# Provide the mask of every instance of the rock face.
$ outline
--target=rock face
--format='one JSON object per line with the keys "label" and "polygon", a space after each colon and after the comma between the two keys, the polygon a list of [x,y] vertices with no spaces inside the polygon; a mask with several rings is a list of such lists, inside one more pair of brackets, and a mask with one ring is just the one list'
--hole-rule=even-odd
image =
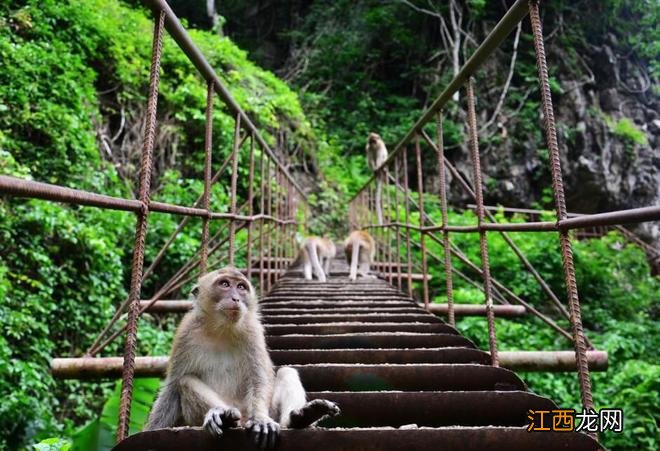
{"label": "rock face", "polygon": [[[616,57],[610,47],[606,44],[595,48],[585,58],[592,73],[586,79],[578,80],[567,71],[559,70],[557,77],[562,89],[561,94],[553,93],[553,98],[567,204],[569,212],[593,213],[649,206],[660,204],[660,102],[652,87],[640,80],[639,70],[623,59]],[[496,149],[485,147],[482,157],[486,202],[514,207],[525,207],[541,200],[544,188],[551,188],[548,162],[543,152],[539,152],[533,139],[522,143],[516,135],[516,142],[507,137]],[[660,250],[660,223],[644,223],[634,228],[645,240]],[[463,151],[451,155],[460,171],[471,179],[472,171],[467,152]],[[456,204],[470,201],[453,182],[449,199]],[[561,49],[553,49],[548,63],[563,61]],[[539,128],[543,124],[539,116]]]}

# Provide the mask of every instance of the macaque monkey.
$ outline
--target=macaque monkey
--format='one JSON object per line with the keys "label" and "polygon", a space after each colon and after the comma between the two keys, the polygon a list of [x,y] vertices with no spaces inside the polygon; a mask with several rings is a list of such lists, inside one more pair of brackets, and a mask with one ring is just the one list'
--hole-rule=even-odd
{"label": "macaque monkey", "polygon": [[363,230],[352,231],[344,243],[345,251],[347,260],[350,265],[349,279],[353,281],[356,280],[358,273],[364,277],[374,277],[369,275],[370,266],[374,259],[376,250],[375,242],[369,233]]}
{"label": "macaque monkey", "polygon": [[[366,147],[367,158],[370,168],[375,171],[388,159],[388,151],[381,137],[376,133],[371,132],[368,136]],[[383,172],[376,175],[376,211],[379,226],[383,224],[382,203],[382,184],[383,176],[387,174],[387,169],[384,168]]]}
{"label": "macaque monkey", "polygon": [[327,237],[320,237],[312,236],[303,240],[300,249],[300,257],[302,261],[304,277],[307,280],[312,280],[312,270],[320,282],[325,282],[329,276],[330,260],[336,256],[336,248],[333,242]]}
{"label": "macaque monkey", "polygon": [[151,411],[145,430],[151,430],[182,425],[201,426],[214,436],[221,436],[225,428],[241,425],[249,430],[255,443],[263,448],[274,446],[281,427],[304,428],[327,415],[336,416],[340,410],[333,402],[318,399],[308,402],[297,371],[288,367],[280,367],[276,374],[266,347],[264,332],[257,309],[257,297],[251,284],[237,269],[226,267],[204,275],[193,290],[195,300],[193,309],[185,315],[176,333],[165,381]]}
{"label": "macaque monkey", "polygon": [[384,142],[378,134],[373,132],[368,135],[366,147],[367,158],[370,168],[375,171],[387,160],[388,152]]}

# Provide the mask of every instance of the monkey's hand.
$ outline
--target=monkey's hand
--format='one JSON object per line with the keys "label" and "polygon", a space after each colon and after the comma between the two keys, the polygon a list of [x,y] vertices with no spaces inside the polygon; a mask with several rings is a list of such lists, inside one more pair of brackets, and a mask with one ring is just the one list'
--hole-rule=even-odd
{"label": "monkey's hand", "polygon": [[238,409],[230,407],[225,408],[221,407],[210,408],[205,417],[203,424],[203,428],[216,437],[221,437],[224,428],[233,427],[237,425],[241,417],[240,411]]}
{"label": "monkey's hand", "polygon": [[274,447],[280,432],[280,425],[270,418],[267,417],[263,418],[252,418],[246,422],[245,427],[250,431],[254,444],[259,446],[261,449]]}

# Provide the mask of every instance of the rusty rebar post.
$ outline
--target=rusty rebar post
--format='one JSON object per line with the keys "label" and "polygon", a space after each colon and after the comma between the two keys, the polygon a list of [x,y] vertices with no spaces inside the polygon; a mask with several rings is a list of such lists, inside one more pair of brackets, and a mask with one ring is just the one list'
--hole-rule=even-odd
{"label": "rusty rebar post", "polygon": [[[250,135],[249,171],[248,190],[248,215],[253,216],[253,202],[254,192],[253,188],[254,180],[254,153],[255,145],[254,134],[253,131]],[[251,282],[252,274],[252,225],[253,221],[250,221],[247,226],[247,244],[246,255],[247,277]]]}
{"label": "rusty rebar post", "polygon": [[[566,219],[567,215],[560,158],[553,107],[548,77],[548,73],[543,38],[542,27],[537,0],[529,0],[529,11],[536,57],[547,145],[550,152],[550,165],[557,220],[561,221]],[[568,230],[561,230],[559,234],[562,259],[568,298],[570,320],[573,330],[578,375],[581,391],[582,404],[584,409],[593,409],[593,401],[590,376],[587,357],[587,347],[581,317],[581,312],[576,281],[572,250]]]}
{"label": "rusty rebar post", "polygon": [[158,94],[160,63],[165,15],[161,10],[154,25],[149,91],[145,123],[145,132],[141,158],[141,164],[138,197],[143,206],[137,218],[135,241],[131,274],[128,317],[122,374],[122,383],[118,426],[116,438],[118,442],[126,438],[129,432],[129,420],[135,370],[135,355],[137,343],[137,325],[144,259],[144,252],[149,210],[148,209],[150,190],[152,166],[152,157],[156,127],[156,117]]}
{"label": "rusty rebar post", "polygon": [[[272,237],[273,233],[272,232],[267,235],[266,256],[267,267],[266,278],[266,292],[269,292],[271,287],[272,265],[271,253],[272,241]],[[266,165],[266,179],[267,183],[266,187],[267,193],[266,201],[267,211],[268,216],[272,216],[272,191],[271,168],[271,161],[269,158]]]}
{"label": "rusty rebar post", "polygon": [[[259,277],[260,281],[259,290],[260,295],[263,297],[264,293],[264,250],[265,243],[264,226],[264,219],[259,220],[259,267],[260,273]],[[265,152],[261,148],[260,157],[260,214],[263,215],[265,211],[265,179],[266,181],[265,172]]]}
{"label": "rusty rebar post", "polygon": [[[424,205],[423,186],[422,163],[421,158],[420,139],[419,135],[416,135],[415,140],[415,146],[416,164],[418,188],[418,198],[419,226],[424,228],[425,222],[425,214]],[[425,238],[425,232],[420,230],[420,241],[422,256],[423,297],[424,307],[428,310],[429,302],[428,271]]]}
{"label": "rusty rebar post", "polygon": [[[239,113],[235,117],[234,140],[233,139],[232,160],[231,186],[230,197],[230,212],[235,215],[236,212],[237,185],[238,167],[238,161],[239,145],[241,125],[241,117]],[[229,265],[232,266],[235,264],[235,220],[230,218],[229,243]]]}
{"label": "rusty rebar post", "polygon": [[[283,263],[283,268],[286,269],[291,255],[292,249],[292,234],[293,224],[285,225],[285,249],[284,256],[286,260]],[[291,186],[285,178],[285,192],[284,196],[286,209],[286,220],[292,220],[293,205],[294,195],[291,190]]]}
{"label": "rusty rebar post", "polygon": [[389,224],[386,230],[386,237],[388,270],[388,280],[391,285],[394,281],[393,254],[392,244],[393,234],[392,229],[391,198],[389,183],[389,172],[387,167],[383,170],[385,171],[384,184],[385,197],[384,204],[385,204],[384,215],[387,219],[385,221]]}
{"label": "rusty rebar post", "polygon": [[[204,190],[202,204],[204,209],[210,213],[210,199],[211,183],[212,161],[212,141],[213,119],[214,85],[210,80],[207,84],[207,102],[205,116],[205,155],[204,178]],[[208,252],[209,224],[210,219],[209,216],[202,218],[202,231],[200,257],[199,272],[200,276],[206,273],[207,266]]]}
{"label": "rusty rebar post", "polygon": [[[274,251],[274,258],[272,266],[273,270],[273,278],[275,283],[277,282],[279,273],[282,235],[282,224],[276,223],[274,242],[275,246]],[[281,202],[281,180],[280,176],[281,174],[278,168],[275,168],[275,184],[274,197],[275,219],[282,219]]]}
{"label": "rusty rebar post", "polygon": [[[467,81],[468,123],[470,151],[471,155],[477,211],[478,224],[480,228],[484,222],[484,211],[482,178],[479,153],[475,105],[472,77]],[[497,342],[496,337],[492,295],[492,283],[490,274],[490,270],[488,250],[487,235],[485,230],[480,229],[479,233],[480,239],[480,246],[483,276],[484,282],[484,292],[486,303],[486,313],[488,325],[489,344],[492,366],[499,366],[497,351]]]}
{"label": "rusty rebar post", "polygon": [[[402,148],[403,172],[404,203],[405,211],[405,224],[410,226],[410,215],[409,194],[408,175],[407,152],[407,147]],[[406,251],[408,287],[408,294],[411,298],[413,293],[412,280],[412,270],[411,247],[411,236],[410,228],[406,226]]]}
{"label": "rusty rebar post", "polygon": [[[448,224],[448,214],[447,199],[446,178],[444,149],[443,134],[442,109],[437,113],[437,154],[441,204],[441,213],[442,221],[441,225],[445,228]],[[446,290],[448,309],[448,321],[451,326],[455,326],[455,319],[453,299],[453,287],[451,257],[451,250],[449,244],[449,230],[443,229],[444,266],[446,281]]]}
{"label": "rusty rebar post", "polygon": [[399,159],[395,157],[394,162],[394,169],[395,173],[394,178],[395,181],[394,186],[394,200],[396,216],[395,217],[397,225],[396,228],[396,244],[397,266],[397,286],[400,291],[402,287],[402,271],[401,248],[401,232],[399,224],[399,192],[398,188],[399,184]]}

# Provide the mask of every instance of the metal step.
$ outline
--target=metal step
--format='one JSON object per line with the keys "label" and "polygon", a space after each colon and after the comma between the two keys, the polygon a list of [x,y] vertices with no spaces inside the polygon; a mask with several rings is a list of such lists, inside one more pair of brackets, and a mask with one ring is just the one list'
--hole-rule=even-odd
{"label": "metal step", "polygon": [[436,427],[445,426],[520,426],[528,424],[527,410],[548,410],[558,409],[555,403],[545,398],[523,391],[455,391],[433,392],[397,392],[385,391],[363,392],[323,392],[308,392],[308,399],[327,399],[338,404],[341,409],[341,416],[320,422],[321,427],[349,427],[400,426],[413,423],[422,426]]}
{"label": "metal step", "polygon": [[447,334],[402,333],[358,333],[329,335],[317,335],[297,334],[274,336],[266,336],[267,342],[270,349],[324,349],[345,348],[349,349],[370,348],[424,348],[462,346],[475,348],[474,344],[468,339],[459,335]]}
{"label": "metal step", "polygon": [[440,323],[406,323],[402,322],[396,323],[379,323],[375,322],[371,323],[361,322],[337,322],[333,323],[315,323],[292,324],[288,323],[276,324],[267,324],[265,327],[267,335],[308,334],[324,334],[322,335],[376,332],[402,332],[425,333],[437,333],[458,334],[455,329],[448,325]]}
{"label": "metal step", "polygon": [[364,365],[354,364],[313,364],[309,365],[290,365],[298,370],[304,387],[309,391],[373,391],[377,390],[426,391],[465,391],[498,390],[526,390],[525,384],[514,372],[501,368],[476,364],[407,364]]}
{"label": "metal step", "polygon": [[441,363],[470,363],[490,365],[491,361],[490,355],[483,351],[471,348],[461,347],[449,347],[445,348],[411,349],[310,349],[270,350],[272,361],[277,365],[308,364],[337,363],[385,364]]}
{"label": "metal step", "polygon": [[378,313],[415,314],[424,314],[428,312],[418,307],[381,307],[376,309],[369,307],[347,307],[325,308],[318,307],[314,308],[283,308],[276,306],[273,308],[266,309],[262,311],[263,315],[274,316],[304,314],[355,314]]}
{"label": "metal step", "polygon": [[391,294],[393,295],[374,293],[370,294],[368,293],[356,292],[352,294],[348,293],[335,293],[329,292],[327,293],[274,294],[269,294],[262,299],[261,302],[271,302],[295,300],[301,300],[310,299],[314,300],[318,299],[329,300],[355,300],[378,301],[390,301],[405,300],[410,301],[411,299],[404,295],[400,294]]}
{"label": "metal step", "polygon": [[408,307],[416,308],[416,304],[412,301],[408,300],[384,301],[344,301],[322,300],[292,300],[267,303],[260,304],[260,311],[266,312],[272,309],[289,308],[321,308],[325,309],[342,308],[374,308],[377,312],[381,308]]}
{"label": "metal step", "polygon": [[444,322],[439,318],[427,313],[417,314],[380,313],[376,312],[361,314],[311,314],[289,315],[278,315],[272,316],[265,312],[263,318],[265,324],[298,324],[340,322],[364,322],[379,323],[383,322],[390,323],[398,322],[403,323],[415,322],[420,323],[426,323],[441,324]]}
{"label": "metal step", "polygon": [[[426,451],[433,450],[454,451],[594,451],[603,449],[596,441],[584,434],[572,432],[529,432],[523,427],[494,427],[455,427],[396,429],[389,427],[381,428],[329,429],[320,428],[310,429],[285,429],[281,431],[276,450],[313,451],[323,450],[328,451]],[[226,430],[221,438],[214,438],[200,427],[165,429],[134,434],[114,447],[112,451],[179,451],[183,449],[192,449],[196,451],[205,451],[255,449],[250,436],[241,428]]]}

